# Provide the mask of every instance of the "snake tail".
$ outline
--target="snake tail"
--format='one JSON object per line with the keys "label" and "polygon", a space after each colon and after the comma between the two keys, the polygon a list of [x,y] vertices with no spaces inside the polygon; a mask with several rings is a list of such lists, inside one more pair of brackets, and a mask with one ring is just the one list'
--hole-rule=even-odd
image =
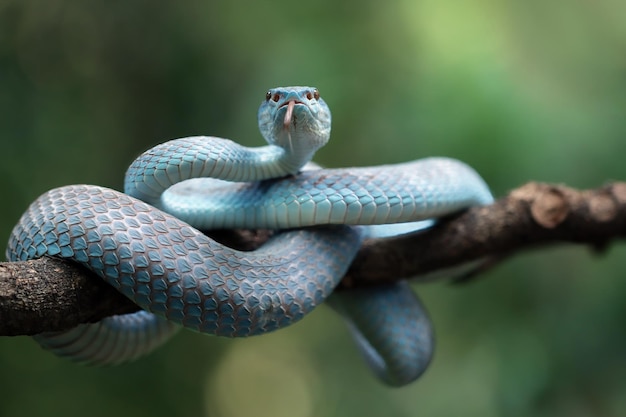
{"label": "snake tail", "polygon": [[403,386],[412,382],[422,375],[430,363],[434,349],[434,336],[431,322],[423,306],[406,281],[336,292],[328,300],[332,308],[342,316],[350,329],[359,350],[372,371],[384,382],[391,386]]}
{"label": "snake tail", "polygon": [[111,316],[93,324],[83,324],[66,331],[42,333],[33,337],[42,347],[61,357],[69,358],[73,361],[93,365],[115,365],[134,360],[153,351],[164,343],[181,328],[171,322],[143,311],[132,314]]}

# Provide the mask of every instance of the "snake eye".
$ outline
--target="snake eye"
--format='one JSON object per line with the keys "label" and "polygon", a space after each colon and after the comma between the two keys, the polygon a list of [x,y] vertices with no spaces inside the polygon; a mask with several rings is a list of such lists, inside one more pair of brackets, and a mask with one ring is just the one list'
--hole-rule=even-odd
{"label": "snake eye", "polygon": [[306,96],[308,100],[312,100],[313,98],[316,100],[318,100],[320,96],[319,91],[316,89],[314,89],[313,92],[309,91],[307,92]]}
{"label": "snake eye", "polygon": [[271,90],[267,92],[265,97],[266,101],[273,100],[274,102],[278,102],[280,98],[280,94],[276,93],[272,94]]}

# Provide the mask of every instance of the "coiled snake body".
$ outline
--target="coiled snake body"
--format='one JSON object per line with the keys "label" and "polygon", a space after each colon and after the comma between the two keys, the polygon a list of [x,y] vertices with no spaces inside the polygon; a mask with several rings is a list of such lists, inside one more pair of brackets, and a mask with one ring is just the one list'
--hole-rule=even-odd
{"label": "coiled snake body", "polygon": [[[473,205],[489,203],[493,198],[483,180],[467,165],[447,158],[432,158],[399,165],[346,169],[319,169],[306,165],[316,151],[330,139],[330,111],[314,87],[289,87],[270,89],[258,112],[259,126],[269,146],[248,149],[224,138],[192,137],[170,141],[149,150],[134,161],[126,173],[125,194],[98,186],[78,185],[57,188],[42,195],[29,208],[11,233],[6,256],[11,260],[25,260],[47,255],[71,259],[88,267],[145,310],[131,315],[110,317],[98,323],[82,325],[68,331],[41,334],[35,337],[42,346],[78,361],[101,364],[117,363],[133,359],[157,347],[181,326],[198,331],[228,337],[250,336],[276,330],[295,322],[326,300],[345,317],[367,361],[379,377],[391,385],[403,385],[416,379],[428,365],[434,348],[431,325],[421,304],[406,283],[332,293],[365,238],[381,234],[380,225],[440,217]],[[241,252],[217,243],[199,231],[214,228],[268,228],[282,230],[257,251]]]}

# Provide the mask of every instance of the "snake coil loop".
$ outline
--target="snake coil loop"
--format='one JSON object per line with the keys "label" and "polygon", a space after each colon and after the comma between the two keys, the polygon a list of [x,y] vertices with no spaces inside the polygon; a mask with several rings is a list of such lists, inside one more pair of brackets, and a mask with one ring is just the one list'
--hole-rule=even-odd
{"label": "snake coil loop", "polygon": [[[6,255],[12,261],[59,255],[88,267],[145,310],[135,314],[111,317],[94,324],[84,324],[68,331],[39,334],[34,339],[55,353],[84,363],[111,364],[131,360],[156,348],[181,326],[204,333],[230,337],[249,336],[273,331],[298,321],[325,300],[345,318],[367,362],[381,379],[391,385],[404,385],[416,379],[427,367],[433,352],[433,332],[425,310],[406,282],[333,293],[365,238],[415,231],[424,225],[412,222],[444,216],[468,207],[493,201],[487,186],[476,172],[461,162],[445,158],[431,158],[402,164],[363,168],[319,169],[305,165],[330,136],[331,113],[315,87],[288,87],[269,90],[258,112],[259,128],[269,145],[250,149],[224,138],[192,137],[168,141],[145,152],[133,162],[126,173],[124,193],[92,185],[65,186],[45,193],[32,204],[12,231]],[[257,251],[242,252],[221,245],[199,231],[213,228],[269,228],[281,231]]]}

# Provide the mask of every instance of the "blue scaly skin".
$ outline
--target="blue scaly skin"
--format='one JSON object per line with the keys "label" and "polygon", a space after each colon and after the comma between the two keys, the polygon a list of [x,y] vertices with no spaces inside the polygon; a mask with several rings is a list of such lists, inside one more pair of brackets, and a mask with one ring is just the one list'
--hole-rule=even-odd
{"label": "blue scaly skin", "polygon": [[[47,255],[68,258],[85,265],[145,310],[131,315],[110,317],[98,323],[82,325],[68,331],[41,334],[35,337],[42,346],[77,361],[99,364],[119,363],[139,357],[157,347],[182,326],[196,331],[230,337],[250,336],[276,330],[298,321],[326,299],[345,318],[367,362],[381,379],[391,385],[404,385],[416,379],[428,366],[433,350],[432,328],[424,309],[406,283],[333,293],[365,238],[386,234],[376,225],[410,222],[440,217],[474,205],[493,201],[486,184],[471,168],[461,162],[444,158],[431,158],[398,165],[345,169],[316,169],[306,164],[330,136],[331,112],[314,87],[289,87],[269,90],[258,112],[259,127],[269,145],[250,149],[224,138],[192,137],[169,141],[150,149],[134,161],[126,173],[125,194],[93,185],[73,185],[50,190],[34,202],[16,225],[10,238],[6,256],[11,260],[25,260]],[[255,252],[239,252],[217,243],[199,231],[214,228],[285,228]],[[394,234],[416,229],[409,223],[406,227],[395,225]]]}

